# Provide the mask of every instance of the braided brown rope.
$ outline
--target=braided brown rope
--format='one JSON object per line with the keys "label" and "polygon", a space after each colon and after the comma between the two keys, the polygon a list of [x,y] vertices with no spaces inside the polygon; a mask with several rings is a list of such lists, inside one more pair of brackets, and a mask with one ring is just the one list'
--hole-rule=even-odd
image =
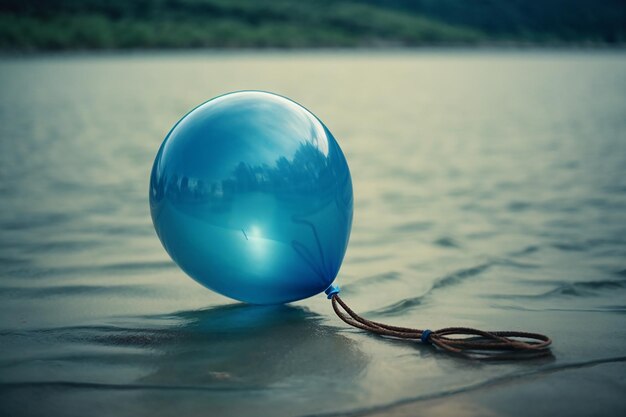
{"label": "braided brown rope", "polygon": [[338,317],[346,323],[350,325],[379,335],[405,339],[416,339],[433,345],[445,351],[472,359],[527,359],[552,355],[549,346],[552,342],[550,338],[544,335],[536,333],[513,331],[484,331],[472,328],[458,327],[450,327],[433,331],[393,326],[365,319],[348,307],[338,294],[334,293],[330,296],[333,308]]}

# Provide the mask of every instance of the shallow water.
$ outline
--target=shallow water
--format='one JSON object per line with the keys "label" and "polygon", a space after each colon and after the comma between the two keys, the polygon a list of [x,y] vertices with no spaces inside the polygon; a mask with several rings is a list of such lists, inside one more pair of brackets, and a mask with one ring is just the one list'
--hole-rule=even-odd
{"label": "shallow water", "polygon": [[[626,358],[626,59],[624,52],[584,52],[424,51],[384,53],[190,53],[9,58],[0,60],[0,406],[3,415],[251,415],[300,416],[376,410],[415,399],[446,396],[503,380],[532,377],[607,363],[622,369]],[[174,122],[197,104],[220,93],[243,89],[269,90],[293,98],[317,114],[338,139],[350,164],[355,192],[355,215],[350,245],[337,281],[348,304],[369,318],[422,328],[458,325],[494,329],[517,329],[547,333],[555,340],[552,358],[520,363],[477,363],[447,356],[419,344],[382,339],[349,328],[336,318],[323,295],[285,306],[256,307],[239,304],[208,291],[184,275],[168,258],[153,230],[147,200],[149,172],[159,144]],[[624,392],[623,373],[606,372],[601,383]],[[625,406],[623,398],[609,395],[604,412]]]}

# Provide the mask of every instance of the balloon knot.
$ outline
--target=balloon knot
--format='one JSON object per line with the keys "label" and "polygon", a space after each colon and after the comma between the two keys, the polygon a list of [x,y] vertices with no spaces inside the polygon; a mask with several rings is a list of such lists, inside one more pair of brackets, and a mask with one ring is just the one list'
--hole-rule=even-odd
{"label": "balloon knot", "polygon": [[339,286],[333,285],[331,285],[325,290],[325,294],[327,294],[327,298],[330,299],[336,294],[337,294],[341,291],[340,290]]}

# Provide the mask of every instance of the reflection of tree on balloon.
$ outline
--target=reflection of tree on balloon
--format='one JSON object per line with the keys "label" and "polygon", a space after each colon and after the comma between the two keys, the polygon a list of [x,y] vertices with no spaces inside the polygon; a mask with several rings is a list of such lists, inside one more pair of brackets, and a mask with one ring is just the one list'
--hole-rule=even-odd
{"label": "reflection of tree on balloon", "polygon": [[[326,157],[313,143],[303,141],[290,160],[283,156],[276,160],[273,167],[266,164],[252,166],[243,161],[239,162],[233,170],[231,175],[227,178],[207,183],[203,179],[190,177],[185,175],[180,178],[175,174],[170,178],[164,175],[160,178],[153,178],[151,192],[156,200],[166,194],[188,203],[215,203],[219,200],[228,201],[235,195],[244,192],[276,192],[278,196],[286,198],[293,193],[307,193],[315,190],[329,188],[335,180],[349,180],[349,174],[338,178],[333,173],[326,169],[328,164]],[[221,204],[210,204],[211,207],[219,208]]]}
{"label": "reflection of tree on balloon", "polygon": [[[307,195],[319,190],[332,189],[333,182],[342,181],[342,189],[351,191],[347,194],[352,198],[349,173],[329,170],[327,158],[316,145],[303,140],[298,147],[291,159],[281,155],[272,166],[266,164],[252,165],[240,160],[228,178],[206,184],[202,179],[173,175],[169,181],[164,178],[163,186],[168,194],[183,202],[193,204],[202,204],[204,208],[216,213],[227,212],[234,199],[246,193],[271,193],[279,199],[293,199],[295,195]],[[304,212],[290,216],[290,222],[303,226],[309,235],[307,244],[295,239],[288,242],[304,263],[309,266],[322,281],[327,280],[332,271],[338,269],[339,265],[326,257],[317,227],[310,219],[322,206],[334,203],[342,208],[352,203],[344,201],[345,196],[338,193],[334,195],[327,195],[326,200],[318,201]],[[248,233],[242,228],[243,236],[248,240]],[[328,157],[338,157],[336,152]]]}

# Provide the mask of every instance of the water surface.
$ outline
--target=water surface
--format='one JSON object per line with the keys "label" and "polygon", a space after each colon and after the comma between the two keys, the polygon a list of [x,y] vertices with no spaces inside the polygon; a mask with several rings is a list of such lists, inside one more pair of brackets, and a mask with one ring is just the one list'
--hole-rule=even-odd
{"label": "water surface", "polygon": [[[298,416],[370,412],[394,413],[388,406],[420,399],[454,397],[482,386],[498,387],[508,381],[545,381],[571,369],[598,382],[590,386],[568,383],[584,396],[604,395],[599,411],[624,410],[626,323],[626,55],[622,52],[570,52],[424,51],[384,53],[192,53],[6,58],[0,61],[0,407],[3,415],[159,415]],[[258,307],[239,304],[205,289],[184,275],[168,258],[152,228],[147,200],[150,168],[159,145],[171,126],[194,105],[225,92],[244,89],[269,90],[295,99],[321,118],[337,138],[350,164],[355,192],[355,214],[351,241],[338,280],[346,302],[369,318],[417,327],[469,326],[490,329],[516,329],[548,333],[555,341],[552,358],[520,363],[476,363],[454,358],[416,343],[385,340],[349,328],[336,318],[323,295],[285,306]],[[510,389],[506,402],[525,402],[530,389]]]}

